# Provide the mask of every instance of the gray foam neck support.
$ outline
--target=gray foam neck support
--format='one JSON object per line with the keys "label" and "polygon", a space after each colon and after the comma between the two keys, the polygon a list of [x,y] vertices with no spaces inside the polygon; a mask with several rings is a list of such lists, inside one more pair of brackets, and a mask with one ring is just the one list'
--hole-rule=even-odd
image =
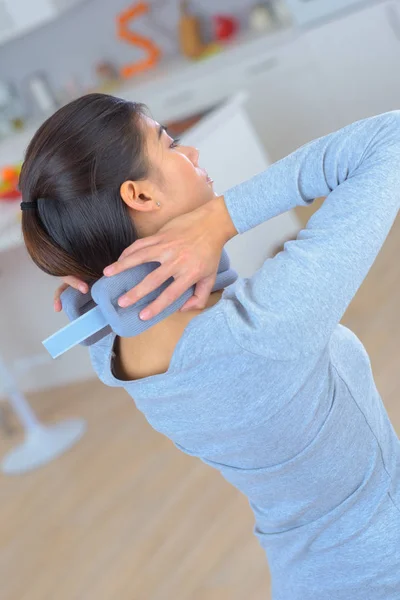
{"label": "gray foam neck support", "polygon": [[[121,337],[132,337],[141,333],[181,308],[186,301],[193,295],[195,289],[194,285],[158,315],[147,321],[142,321],[139,317],[140,311],[154,300],[175,280],[171,277],[158,288],[128,308],[120,308],[117,302],[120,297],[137,285],[149,274],[160,266],[160,262],[149,262],[135,267],[111,277],[103,277],[95,282],[87,294],[83,294],[71,288],[67,288],[61,296],[62,306],[71,323],[42,342],[53,358],[58,356],[78,344],[89,346],[95,343],[113,331]],[[238,277],[238,273],[230,267],[230,260],[227,252],[223,248],[215,283],[211,292],[220,290],[234,283]]]}

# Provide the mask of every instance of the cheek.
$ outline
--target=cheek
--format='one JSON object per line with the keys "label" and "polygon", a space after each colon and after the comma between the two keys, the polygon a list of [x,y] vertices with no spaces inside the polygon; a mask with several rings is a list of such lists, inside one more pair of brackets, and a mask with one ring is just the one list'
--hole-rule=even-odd
{"label": "cheek", "polygon": [[214,196],[212,188],[207,182],[205,178],[198,172],[191,161],[185,156],[178,152],[172,153],[168,157],[168,161],[164,161],[164,176],[167,183],[166,190],[171,216],[177,216],[183,213],[190,212],[195,209],[211,200]]}
{"label": "cheek", "polygon": [[176,154],[170,164],[168,171],[168,180],[170,184],[169,188],[173,191],[174,197],[179,203],[181,205],[192,205],[197,203],[199,195],[204,191],[204,182],[192,163],[182,156]]}

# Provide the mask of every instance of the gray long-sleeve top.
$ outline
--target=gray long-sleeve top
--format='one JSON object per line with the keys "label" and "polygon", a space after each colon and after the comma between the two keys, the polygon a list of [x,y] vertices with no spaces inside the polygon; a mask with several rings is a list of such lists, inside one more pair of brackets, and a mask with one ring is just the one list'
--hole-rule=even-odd
{"label": "gray long-sleeve top", "polygon": [[93,366],[104,384],[125,388],[154,429],[169,437],[181,450],[218,469],[224,477],[246,495],[255,515],[255,532],[268,557],[274,600],[398,600],[400,596],[400,444],[374,383],[370,360],[360,340],[339,322],[375,260],[395,220],[400,204],[400,111],[394,111],[355,123],[306,145],[258,175],[226,192],[224,200],[239,234],[295,206],[308,204],[321,195],[327,198],[295,240],[286,243],[283,251],[265,262],[251,278],[240,278],[225,290],[220,301],[190,321],[176,347],[167,372],[131,382],[119,381],[112,372],[114,334],[109,335],[90,349]]}

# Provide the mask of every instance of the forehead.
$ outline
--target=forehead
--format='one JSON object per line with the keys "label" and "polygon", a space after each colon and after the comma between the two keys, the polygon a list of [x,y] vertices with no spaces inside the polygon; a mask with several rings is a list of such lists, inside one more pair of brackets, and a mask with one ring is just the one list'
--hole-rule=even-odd
{"label": "forehead", "polygon": [[146,137],[155,141],[158,141],[159,137],[160,123],[147,116],[143,116],[143,125],[146,133]]}
{"label": "forehead", "polygon": [[151,161],[159,161],[164,155],[164,148],[165,144],[162,143],[162,138],[165,127],[158,122],[151,118],[146,116],[144,119],[143,124],[145,135],[146,145],[148,154],[151,158]]}
{"label": "forehead", "polygon": [[[148,157],[153,168],[158,172],[164,156],[164,145],[161,141],[159,135],[161,124],[149,117],[145,116],[142,122],[145,138],[145,143]],[[156,176],[160,178],[160,175]]]}

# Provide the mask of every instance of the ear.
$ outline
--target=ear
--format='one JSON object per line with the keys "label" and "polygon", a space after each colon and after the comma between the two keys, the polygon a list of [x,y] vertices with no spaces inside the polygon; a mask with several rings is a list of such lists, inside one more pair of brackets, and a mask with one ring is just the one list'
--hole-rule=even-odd
{"label": "ear", "polygon": [[136,182],[128,180],[121,184],[120,189],[120,196],[127,206],[133,209],[142,211],[151,210],[153,207],[151,202],[152,198],[150,186],[146,186],[144,181]]}

